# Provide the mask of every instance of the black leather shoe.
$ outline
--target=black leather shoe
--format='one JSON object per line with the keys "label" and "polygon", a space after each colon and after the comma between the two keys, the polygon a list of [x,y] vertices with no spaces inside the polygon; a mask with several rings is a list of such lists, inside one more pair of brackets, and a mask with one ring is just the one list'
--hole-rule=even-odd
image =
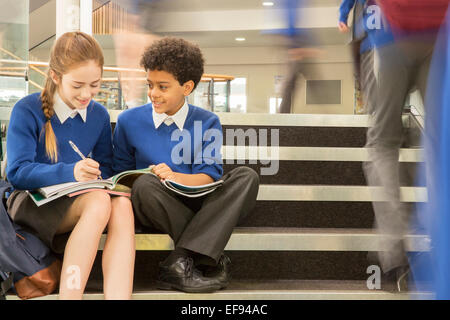
{"label": "black leather shoe", "polygon": [[180,257],[173,263],[167,266],[160,263],[159,268],[159,273],[157,282],[157,286],[159,289],[170,290],[174,289],[185,292],[192,293],[210,293],[220,289],[221,285],[217,279],[204,277],[199,270],[194,267],[193,259],[189,257]]}
{"label": "black leather shoe", "polygon": [[204,274],[205,277],[216,279],[218,280],[221,286],[221,289],[227,287],[231,279],[231,273],[230,275],[231,267],[231,261],[229,257],[224,254],[223,253],[219,259],[218,264],[216,267],[209,267],[205,269]]}

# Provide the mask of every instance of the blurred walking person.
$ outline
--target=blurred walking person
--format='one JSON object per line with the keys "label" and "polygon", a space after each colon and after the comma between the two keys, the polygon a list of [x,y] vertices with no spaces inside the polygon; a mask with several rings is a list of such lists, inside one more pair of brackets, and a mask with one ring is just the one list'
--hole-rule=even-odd
{"label": "blurred walking person", "polygon": [[[401,199],[400,193],[399,160],[399,150],[403,141],[403,135],[402,114],[406,99],[410,92],[418,89],[422,97],[426,97],[426,91],[429,68],[433,52],[437,29],[431,26],[414,30],[396,24],[418,7],[422,9],[416,12],[418,19],[426,17],[427,13],[433,6],[432,1],[426,0],[378,0],[383,12],[378,11],[380,15],[385,14],[386,19],[382,15],[383,27],[367,35],[374,48],[374,68],[375,80],[363,90],[369,92],[371,123],[367,133],[366,147],[369,152],[369,161],[364,164],[365,175],[370,186],[381,186],[383,201],[373,202],[376,227],[379,234],[383,235],[383,251],[378,252],[378,258],[384,274],[383,278],[388,282],[394,282],[398,291],[407,291],[407,282],[409,271],[409,265],[404,242],[404,236],[408,231],[410,210]],[[392,10],[403,9],[396,11],[394,15]],[[375,14],[377,9],[373,7]],[[392,29],[393,24],[396,28]]]}

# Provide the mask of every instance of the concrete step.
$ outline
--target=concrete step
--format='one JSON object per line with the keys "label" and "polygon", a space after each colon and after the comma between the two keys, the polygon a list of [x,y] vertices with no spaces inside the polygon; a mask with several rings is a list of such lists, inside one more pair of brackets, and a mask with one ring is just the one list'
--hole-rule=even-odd
{"label": "concrete step", "polygon": [[[366,185],[362,162],[369,161],[368,149],[362,148],[331,148],[309,147],[269,147],[229,146],[224,146],[222,149],[224,168],[225,173],[239,166],[243,165],[254,169],[260,176],[260,184],[305,184],[352,185]],[[401,185],[406,186],[419,185],[416,178],[417,170],[423,169],[423,150],[402,148],[400,152],[399,159],[400,163],[399,167],[401,178]]]}
{"label": "concrete step", "polygon": [[[350,185],[363,186],[367,185],[363,169],[362,162],[338,161],[284,161],[272,162],[268,164],[259,163],[253,164],[247,160],[245,164],[229,164],[226,161],[223,167],[225,174],[237,167],[244,166],[252,168],[255,172],[259,174],[260,184],[265,184],[269,185],[278,184],[301,185]],[[400,186],[425,186],[425,182],[417,179],[418,170],[423,170],[424,163],[403,162],[399,164]]]}
{"label": "concrete step", "polygon": [[[272,185],[260,184],[257,200],[266,201],[354,201],[361,202],[384,201],[389,200],[382,187],[356,186],[350,186],[310,185]],[[427,191],[425,187],[400,187],[400,200],[404,202],[427,202]]]}
{"label": "concrete step", "polygon": [[[348,162],[358,162],[369,161],[369,148],[321,147],[292,147],[280,146],[282,147],[267,145],[269,146],[258,146],[226,145],[222,147],[222,155],[224,163],[228,164],[235,160],[234,162],[241,160],[257,160],[302,161],[325,161]],[[424,153],[423,149],[417,148],[401,148],[399,155],[399,162],[411,162],[415,163],[424,161]]]}
{"label": "concrete step", "polygon": [[[224,145],[252,145],[248,138],[241,141],[230,139],[237,135],[247,134],[249,136],[256,137],[258,145],[262,145],[260,138],[265,137],[265,142],[272,145],[272,133],[277,136],[275,140],[279,146],[302,147],[364,147],[366,138],[366,132],[369,125],[369,117],[365,115],[297,114],[251,114],[216,113],[220,119],[223,129]],[[113,127],[121,110],[110,110],[111,120]],[[403,115],[403,121],[405,128],[409,127],[409,115]],[[407,147],[409,143],[405,142],[404,146]]]}
{"label": "concrete step", "polygon": [[[248,281],[232,281],[227,288],[214,293],[202,294],[192,294],[175,291],[165,291],[157,289],[153,283],[144,287],[142,285],[136,284],[133,292],[132,299],[137,300],[400,300],[423,299],[431,299],[435,296],[430,292],[423,292],[395,293],[390,291],[380,290],[371,290],[367,289],[366,281],[306,281],[279,280],[262,282]],[[82,298],[86,300],[101,300],[105,298],[100,291],[87,291]],[[34,300],[57,300],[59,295],[53,294]],[[7,300],[18,300],[18,297],[14,295],[7,295]]]}
{"label": "concrete step", "polygon": [[369,229],[373,227],[374,217],[373,207],[371,202],[341,202],[337,201],[333,202],[327,201],[257,201],[255,208],[249,215],[241,220],[238,226],[243,227],[282,227],[305,228],[360,228]]}
{"label": "concrete step", "polygon": [[[225,249],[233,251],[237,250],[242,251],[264,250],[267,251],[384,251],[386,248],[385,237],[377,234],[373,229],[311,229],[289,228],[235,228]],[[173,250],[174,246],[173,242],[169,235],[165,234],[135,234],[136,246],[136,250]],[[423,235],[410,234],[405,237],[406,245],[406,250],[416,252],[429,251],[429,238]],[[99,246],[99,250],[103,249],[107,237],[103,234]]]}

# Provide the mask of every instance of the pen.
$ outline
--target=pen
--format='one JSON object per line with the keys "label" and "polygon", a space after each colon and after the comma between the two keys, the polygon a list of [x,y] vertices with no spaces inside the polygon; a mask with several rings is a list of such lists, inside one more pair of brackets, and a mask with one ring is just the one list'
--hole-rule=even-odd
{"label": "pen", "polygon": [[[68,141],[73,150],[83,159],[81,160],[85,160],[86,158],[83,154],[74,143],[70,140]],[[98,179],[102,180],[101,176],[98,176]]]}
{"label": "pen", "polygon": [[87,158],[81,153],[81,152],[75,144],[70,140],[69,139],[69,143],[72,148],[82,159],[83,160]]}

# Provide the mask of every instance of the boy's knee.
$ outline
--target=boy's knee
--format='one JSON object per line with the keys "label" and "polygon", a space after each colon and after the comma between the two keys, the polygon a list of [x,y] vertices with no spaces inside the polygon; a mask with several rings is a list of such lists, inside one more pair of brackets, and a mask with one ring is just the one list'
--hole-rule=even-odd
{"label": "boy's knee", "polygon": [[240,179],[245,180],[245,184],[248,184],[253,186],[256,187],[259,185],[259,176],[256,171],[251,168],[243,166],[242,166],[235,169],[235,173],[234,173],[238,179]]}
{"label": "boy's knee", "polygon": [[144,203],[150,206],[153,202],[157,202],[158,195],[162,192],[165,192],[164,188],[165,188],[157,177],[147,174],[149,175],[144,175],[138,178],[133,184],[131,194],[131,200],[134,205]]}
{"label": "boy's knee", "polygon": [[132,190],[132,194],[141,194],[141,192],[147,193],[148,196],[148,190],[157,187],[159,187],[161,184],[158,177],[155,176],[150,174],[145,174],[136,179],[137,180],[133,183]]}

